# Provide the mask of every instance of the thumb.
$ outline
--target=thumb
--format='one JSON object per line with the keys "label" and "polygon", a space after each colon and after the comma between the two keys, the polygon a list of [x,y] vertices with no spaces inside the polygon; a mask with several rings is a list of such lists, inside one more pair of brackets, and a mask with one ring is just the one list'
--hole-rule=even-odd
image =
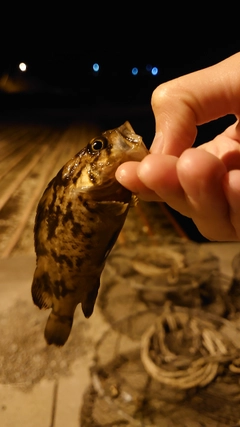
{"label": "thumb", "polygon": [[156,134],[151,149],[151,153],[162,153],[178,156],[187,148],[191,147],[195,140],[197,133],[197,126],[228,114],[232,114],[239,115],[240,109],[239,103],[240,83],[240,76],[239,72],[240,62],[240,53],[238,53],[215,65],[178,78],[162,84],[155,89],[152,95],[152,107],[155,118],[156,128]]}

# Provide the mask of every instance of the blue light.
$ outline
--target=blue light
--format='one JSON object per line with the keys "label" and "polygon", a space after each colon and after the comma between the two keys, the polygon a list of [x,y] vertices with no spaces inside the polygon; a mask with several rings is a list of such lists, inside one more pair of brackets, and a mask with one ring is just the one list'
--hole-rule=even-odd
{"label": "blue light", "polygon": [[133,67],[132,70],[132,75],[134,75],[134,76],[138,74],[138,68],[137,67]]}
{"label": "blue light", "polygon": [[147,64],[146,66],[146,70],[149,72],[153,71],[152,70],[152,65],[151,64]]}
{"label": "blue light", "polygon": [[100,68],[99,64],[98,63],[94,63],[92,69],[93,67],[93,71],[95,72],[98,72]]}
{"label": "blue light", "polygon": [[158,74],[158,68],[157,67],[153,67],[151,71],[152,75],[154,75],[154,76]]}

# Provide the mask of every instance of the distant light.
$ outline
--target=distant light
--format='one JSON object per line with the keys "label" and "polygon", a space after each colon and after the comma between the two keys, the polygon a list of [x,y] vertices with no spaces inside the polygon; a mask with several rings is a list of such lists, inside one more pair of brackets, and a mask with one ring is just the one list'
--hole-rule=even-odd
{"label": "distant light", "polygon": [[133,67],[132,70],[132,75],[134,75],[134,76],[138,74],[138,68],[137,67]]}
{"label": "distant light", "polygon": [[95,72],[98,72],[100,68],[99,64],[98,63],[94,63],[92,69],[93,67],[93,71]]}
{"label": "distant light", "polygon": [[22,62],[19,64],[19,69],[23,72],[25,72],[27,68],[27,67],[26,63]]}
{"label": "distant light", "polygon": [[152,65],[151,64],[147,64],[146,66],[146,70],[149,72],[153,71],[152,70]]}
{"label": "distant light", "polygon": [[152,75],[154,75],[154,76],[158,74],[158,68],[157,67],[153,67],[151,71]]}

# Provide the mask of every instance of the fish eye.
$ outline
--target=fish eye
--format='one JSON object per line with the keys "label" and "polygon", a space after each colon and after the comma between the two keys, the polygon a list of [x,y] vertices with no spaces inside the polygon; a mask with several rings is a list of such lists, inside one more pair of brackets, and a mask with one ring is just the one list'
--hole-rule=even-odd
{"label": "fish eye", "polygon": [[97,138],[92,141],[90,145],[91,145],[91,150],[92,152],[96,152],[100,151],[106,147],[107,145],[107,139],[105,138]]}

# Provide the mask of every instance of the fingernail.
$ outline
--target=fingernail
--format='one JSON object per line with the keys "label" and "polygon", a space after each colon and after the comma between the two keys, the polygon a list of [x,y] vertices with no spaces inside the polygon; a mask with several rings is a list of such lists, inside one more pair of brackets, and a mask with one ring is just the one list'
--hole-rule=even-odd
{"label": "fingernail", "polygon": [[150,151],[151,153],[156,154],[161,154],[163,149],[164,143],[163,135],[162,131],[160,131],[156,133],[151,146]]}

